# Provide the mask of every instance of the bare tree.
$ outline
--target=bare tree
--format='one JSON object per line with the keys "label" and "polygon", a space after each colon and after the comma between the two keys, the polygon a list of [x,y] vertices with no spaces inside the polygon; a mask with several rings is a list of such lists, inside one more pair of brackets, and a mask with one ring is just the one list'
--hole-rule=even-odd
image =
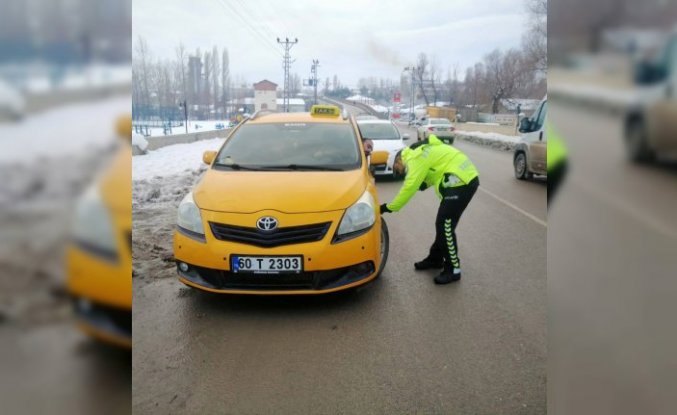
{"label": "bare tree", "polygon": [[151,58],[147,42],[140,35],[137,39],[137,43],[135,47],[135,53],[134,62],[136,67],[135,70],[141,85],[139,93],[141,105],[148,106],[150,102],[149,75],[149,67]]}
{"label": "bare tree", "polygon": [[210,52],[206,51],[204,54],[204,64],[203,68],[204,80],[204,87],[202,91],[201,104],[206,105],[208,109],[211,101],[211,95],[213,78],[212,65],[212,57]]}
{"label": "bare tree", "polygon": [[220,65],[219,53],[215,44],[212,49],[211,71],[212,75],[212,102],[214,110],[214,115],[219,117],[220,101],[220,87],[219,83]]}
{"label": "bare tree", "polygon": [[186,74],[187,56],[184,45],[181,42],[175,49],[176,60],[175,64],[177,69],[177,73],[179,77],[180,85],[180,89],[183,95],[183,99],[185,99],[187,94],[187,79]]}
{"label": "bare tree", "polygon": [[230,82],[229,61],[229,55],[227,49],[223,47],[222,52],[221,77],[221,86],[222,90],[221,99],[223,103],[225,111],[228,112],[227,105],[230,98]]}
{"label": "bare tree", "polygon": [[425,90],[424,84],[428,71],[428,65],[429,63],[427,55],[424,53],[419,53],[418,58],[417,65],[414,76],[416,81],[418,84],[421,93],[427,105],[429,105],[429,100]]}
{"label": "bare tree", "polygon": [[526,0],[526,5],[529,16],[528,20],[529,24],[528,30],[522,40],[522,45],[527,61],[532,64],[534,70],[545,74],[547,70],[547,22],[548,0]]}

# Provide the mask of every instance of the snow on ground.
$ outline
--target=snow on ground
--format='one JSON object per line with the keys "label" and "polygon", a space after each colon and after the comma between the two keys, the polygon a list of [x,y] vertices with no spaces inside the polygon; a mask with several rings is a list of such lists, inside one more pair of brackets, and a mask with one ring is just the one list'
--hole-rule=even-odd
{"label": "snow on ground", "polygon": [[474,131],[470,131],[458,130],[457,132],[458,134],[468,136],[480,138],[487,140],[498,141],[510,143],[516,143],[520,141],[520,136],[513,136],[505,135],[497,133],[490,133]]}
{"label": "snow on ground", "polygon": [[[229,120],[211,120],[205,121],[193,120],[189,120],[188,125],[188,133],[200,132],[217,130],[216,124],[223,124],[225,128],[229,125]],[[183,134],[187,133],[184,125],[176,127],[172,127],[172,132],[165,135],[174,135]],[[150,136],[165,136],[163,127],[159,127],[157,128],[149,128]]]}
{"label": "snow on ground", "polygon": [[198,171],[203,164],[202,160],[202,156],[205,151],[212,150],[217,151],[225,139],[217,138],[215,139],[198,141],[192,143],[171,145],[149,152],[145,155],[134,156],[132,160],[132,181],[149,180],[158,177],[164,177],[174,175],[179,175],[186,172]]}
{"label": "snow on ground", "polygon": [[602,86],[559,83],[548,85],[548,93],[553,96],[557,95],[587,102],[599,104],[605,106],[623,109],[628,107],[637,101],[637,91],[631,88],[622,89],[618,88],[613,88]]}
{"label": "snow on ground", "polygon": [[118,117],[129,114],[131,109],[131,96],[123,96],[85,103],[68,105],[30,116],[17,123],[0,124],[0,164],[13,162],[26,164],[33,163],[40,158],[54,158],[79,155],[111,144],[115,139],[115,122]]}

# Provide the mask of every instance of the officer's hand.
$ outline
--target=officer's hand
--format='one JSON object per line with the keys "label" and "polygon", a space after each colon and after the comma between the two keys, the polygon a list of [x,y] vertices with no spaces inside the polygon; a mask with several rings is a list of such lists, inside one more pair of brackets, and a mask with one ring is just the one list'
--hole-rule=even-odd
{"label": "officer's hand", "polygon": [[380,205],[380,213],[383,214],[387,212],[387,213],[391,213],[392,211],[388,208],[386,203]]}
{"label": "officer's hand", "polygon": [[423,191],[427,189],[428,185],[424,182],[422,182],[419,188],[419,191]]}

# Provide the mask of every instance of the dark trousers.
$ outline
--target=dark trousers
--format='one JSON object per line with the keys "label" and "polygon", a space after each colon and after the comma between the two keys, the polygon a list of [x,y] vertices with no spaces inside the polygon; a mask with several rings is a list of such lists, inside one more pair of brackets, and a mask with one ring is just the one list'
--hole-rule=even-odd
{"label": "dark trousers", "polygon": [[444,270],[460,269],[460,261],[458,255],[458,248],[455,230],[459,222],[461,216],[479,187],[479,179],[476,178],[466,185],[449,188],[439,188],[443,198],[439,207],[436,219],[436,238],[430,249],[429,259],[436,261],[444,259]]}
{"label": "dark trousers", "polygon": [[567,171],[567,162],[563,161],[558,164],[548,172],[547,183],[547,202],[549,206],[551,200],[555,195],[557,191],[564,179],[566,175]]}

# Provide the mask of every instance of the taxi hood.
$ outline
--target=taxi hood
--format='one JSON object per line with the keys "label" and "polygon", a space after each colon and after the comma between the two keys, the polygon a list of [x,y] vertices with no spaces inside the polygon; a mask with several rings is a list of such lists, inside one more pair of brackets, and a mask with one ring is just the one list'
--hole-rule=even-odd
{"label": "taxi hood", "polygon": [[253,213],[263,210],[274,210],[286,213],[300,213],[330,211],[346,209],[358,200],[367,187],[365,175],[361,169],[349,171],[326,172],[304,171],[260,172],[236,171],[226,171],[209,169],[193,191],[194,200],[200,209],[223,212],[238,213]]}

